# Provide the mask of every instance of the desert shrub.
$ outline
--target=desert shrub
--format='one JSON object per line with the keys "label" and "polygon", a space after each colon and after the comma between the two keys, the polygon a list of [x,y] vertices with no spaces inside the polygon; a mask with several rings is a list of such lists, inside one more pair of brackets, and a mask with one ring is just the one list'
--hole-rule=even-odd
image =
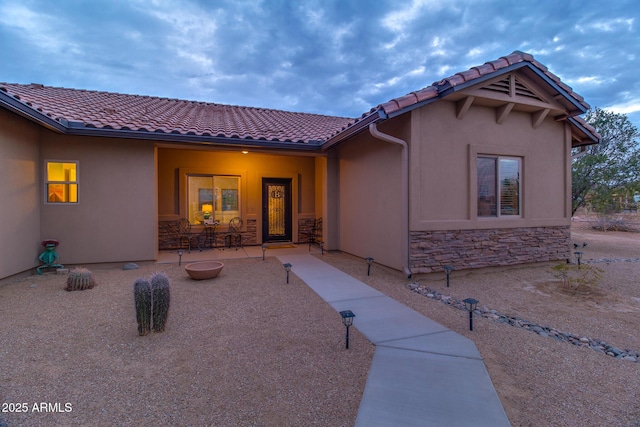
{"label": "desert shrub", "polygon": [[604,215],[600,215],[595,221],[592,225],[592,228],[599,231],[613,231],[634,232],[638,232],[639,230],[635,224],[627,218],[622,216]]}
{"label": "desert shrub", "polygon": [[67,286],[64,290],[70,291],[83,290],[88,289],[92,289],[96,284],[91,271],[85,268],[80,267],[76,267],[70,271],[67,280]]}
{"label": "desert shrub", "polygon": [[603,270],[590,264],[584,264],[580,265],[567,263],[559,263],[552,268],[554,277],[561,279],[566,290],[575,295],[579,293],[588,293],[598,286],[602,278]]}

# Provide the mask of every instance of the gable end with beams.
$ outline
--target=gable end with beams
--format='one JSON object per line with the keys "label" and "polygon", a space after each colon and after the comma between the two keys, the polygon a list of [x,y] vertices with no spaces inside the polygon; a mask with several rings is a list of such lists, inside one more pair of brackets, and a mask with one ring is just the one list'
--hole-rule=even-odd
{"label": "gable end with beams", "polygon": [[531,115],[531,126],[536,129],[548,116],[562,119],[566,118],[567,110],[560,102],[530,79],[517,71],[484,82],[480,85],[466,89],[450,96],[456,103],[456,118],[462,119],[473,105],[495,108],[495,119],[497,124],[502,124],[513,110],[527,112]]}

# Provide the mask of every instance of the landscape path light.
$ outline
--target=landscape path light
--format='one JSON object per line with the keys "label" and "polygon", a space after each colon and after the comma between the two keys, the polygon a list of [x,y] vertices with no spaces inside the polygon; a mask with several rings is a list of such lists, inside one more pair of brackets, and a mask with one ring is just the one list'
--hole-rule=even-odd
{"label": "landscape path light", "polygon": [[340,312],[344,326],[346,327],[346,349],[350,348],[349,347],[349,327],[353,324],[353,320],[355,316],[355,314],[350,310],[346,310]]}
{"label": "landscape path light", "polygon": [[371,266],[374,260],[375,259],[371,257],[367,257],[366,259],[368,266],[367,273],[368,277],[370,274]]}
{"label": "landscape path light", "polygon": [[289,274],[291,270],[292,266],[292,264],[288,263],[286,263],[282,265],[285,269],[286,273],[286,279],[287,285],[289,282]]}
{"label": "landscape path light", "polygon": [[449,265],[445,265],[444,268],[444,270],[446,274],[446,284],[447,288],[449,287],[450,283],[450,275],[453,269],[453,267]]}
{"label": "landscape path light", "polygon": [[577,261],[579,269],[581,265],[581,260],[583,253],[582,251],[577,251],[573,253],[575,254]]}
{"label": "landscape path light", "polygon": [[264,262],[265,258],[265,253],[267,248],[265,244],[262,244],[261,248],[262,250],[262,259]]}
{"label": "landscape path light", "polygon": [[473,331],[473,312],[476,308],[477,306],[478,300],[472,298],[468,298],[463,300],[465,304],[465,306],[469,312],[469,323],[470,331]]}
{"label": "landscape path light", "polygon": [[179,258],[179,266],[181,266],[181,260],[183,253],[184,253],[182,249],[180,249],[177,251]]}

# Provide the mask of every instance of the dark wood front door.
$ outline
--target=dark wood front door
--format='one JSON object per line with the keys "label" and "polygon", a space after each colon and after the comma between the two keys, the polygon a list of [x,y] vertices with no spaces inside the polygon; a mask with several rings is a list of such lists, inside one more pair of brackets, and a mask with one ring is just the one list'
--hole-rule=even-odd
{"label": "dark wood front door", "polygon": [[262,185],[263,189],[262,194],[263,218],[262,223],[262,237],[263,243],[269,242],[288,241],[292,241],[292,217],[291,186],[292,180],[285,178],[263,178]]}

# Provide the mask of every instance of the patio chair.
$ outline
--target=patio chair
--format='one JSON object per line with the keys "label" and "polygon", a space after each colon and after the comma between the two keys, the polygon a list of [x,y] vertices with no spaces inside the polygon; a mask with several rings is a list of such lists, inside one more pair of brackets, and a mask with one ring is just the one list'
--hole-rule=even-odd
{"label": "patio chair", "polygon": [[189,221],[185,218],[181,218],[178,222],[177,236],[179,244],[179,249],[183,249],[183,244],[186,240],[188,252],[190,253],[191,247],[191,238],[193,237],[191,233],[191,225]]}
{"label": "patio chair", "polygon": [[216,238],[216,229],[219,224],[216,220],[211,224],[205,224],[205,227],[203,231],[203,237],[204,239],[203,246],[215,249],[217,247]]}
{"label": "patio chair", "polygon": [[236,251],[240,247],[242,247],[242,236],[241,231],[243,223],[242,219],[239,217],[235,217],[230,220],[229,225],[228,231],[224,237],[224,244],[230,248],[235,245]]}
{"label": "patio chair", "polygon": [[315,244],[319,245],[323,254],[324,246],[323,248],[322,231],[322,222],[323,222],[322,218],[318,218],[314,220],[314,223],[308,235],[309,250],[311,250],[311,246]]}

